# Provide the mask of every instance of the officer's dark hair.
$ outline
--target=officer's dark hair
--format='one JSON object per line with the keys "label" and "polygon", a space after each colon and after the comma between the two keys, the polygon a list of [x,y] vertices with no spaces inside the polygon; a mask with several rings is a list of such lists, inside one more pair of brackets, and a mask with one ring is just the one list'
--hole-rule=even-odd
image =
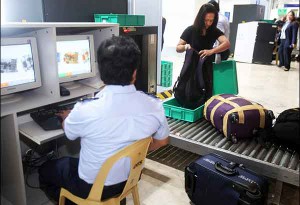
{"label": "officer's dark hair", "polygon": [[101,43],[98,49],[97,54],[98,66],[102,82],[103,81],[106,85],[123,85],[121,86],[129,85],[132,80],[132,76],[135,70],[139,68],[141,56],[141,52],[134,40],[132,38],[123,36],[114,36],[108,39]]}
{"label": "officer's dark hair", "polygon": [[220,10],[219,5],[219,3],[215,2],[217,1],[211,0],[212,1],[207,2],[213,5],[219,13]]}
{"label": "officer's dark hair", "polygon": [[193,25],[196,29],[198,31],[202,34],[203,29],[205,29],[205,18],[206,14],[210,13],[214,13],[214,20],[212,24],[208,29],[209,30],[213,29],[211,28],[216,28],[218,20],[218,13],[216,9],[212,4],[208,3],[203,5],[202,5],[194,21],[194,23]]}

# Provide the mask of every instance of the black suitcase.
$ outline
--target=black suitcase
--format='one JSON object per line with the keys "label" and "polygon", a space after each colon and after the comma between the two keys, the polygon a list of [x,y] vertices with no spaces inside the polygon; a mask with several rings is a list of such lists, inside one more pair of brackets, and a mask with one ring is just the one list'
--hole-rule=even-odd
{"label": "black suitcase", "polygon": [[210,154],[201,157],[185,168],[185,189],[191,201],[197,205],[261,205],[265,204],[266,198],[268,191],[268,184],[266,179],[245,168],[243,165],[232,162],[230,162],[215,154]]}

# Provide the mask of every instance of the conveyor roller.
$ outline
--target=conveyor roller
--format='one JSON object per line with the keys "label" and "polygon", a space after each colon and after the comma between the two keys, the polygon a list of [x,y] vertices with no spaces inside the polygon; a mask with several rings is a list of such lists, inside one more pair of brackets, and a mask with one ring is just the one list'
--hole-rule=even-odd
{"label": "conveyor roller", "polygon": [[[194,123],[186,122],[169,118],[168,121],[170,128],[171,136],[170,144],[174,146],[197,154],[202,155],[214,152],[223,156],[230,160],[241,163],[259,173],[272,178],[276,178],[281,181],[289,183],[294,185],[299,186],[299,154],[294,151],[274,143],[271,147],[266,147],[252,139],[239,140],[238,143],[234,144],[215,128],[210,123],[203,119]],[[186,156],[181,155],[179,159]]]}

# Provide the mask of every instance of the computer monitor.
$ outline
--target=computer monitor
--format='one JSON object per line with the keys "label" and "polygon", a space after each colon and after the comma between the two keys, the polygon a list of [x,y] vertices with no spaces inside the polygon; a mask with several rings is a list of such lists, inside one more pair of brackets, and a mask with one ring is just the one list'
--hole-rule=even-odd
{"label": "computer monitor", "polygon": [[59,82],[63,84],[65,88],[72,89],[81,85],[80,84],[68,83],[66,82],[72,82],[83,79],[93,77],[96,75],[95,68],[95,57],[93,35],[68,35],[64,36],[58,36],[56,45],[57,47],[57,59]]}
{"label": "computer monitor", "polygon": [[37,88],[41,86],[41,81],[39,61],[38,54],[37,43],[35,37],[24,37],[20,38],[1,38],[1,104],[13,102],[20,100],[20,95],[8,95],[18,92],[32,89]]}

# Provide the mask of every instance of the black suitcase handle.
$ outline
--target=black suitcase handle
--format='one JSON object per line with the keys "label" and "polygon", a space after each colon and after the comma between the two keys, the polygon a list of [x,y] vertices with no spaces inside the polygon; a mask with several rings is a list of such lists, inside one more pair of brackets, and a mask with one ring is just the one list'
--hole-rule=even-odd
{"label": "black suitcase handle", "polygon": [[217,163],[216,161],[214,166],[216,170],[226,175],[228,175],[233,176],[238,174],[238,171],[232,168],[230,168],[226,166],[225,167],[222,163],[218,162]]}
{"label": "black suitcase handle", "polygon": [[185,169],[185,190],[189,197],[191,198],[193,195],[195,189],[196,179],[197,177],[195,173],[187,166]]}

